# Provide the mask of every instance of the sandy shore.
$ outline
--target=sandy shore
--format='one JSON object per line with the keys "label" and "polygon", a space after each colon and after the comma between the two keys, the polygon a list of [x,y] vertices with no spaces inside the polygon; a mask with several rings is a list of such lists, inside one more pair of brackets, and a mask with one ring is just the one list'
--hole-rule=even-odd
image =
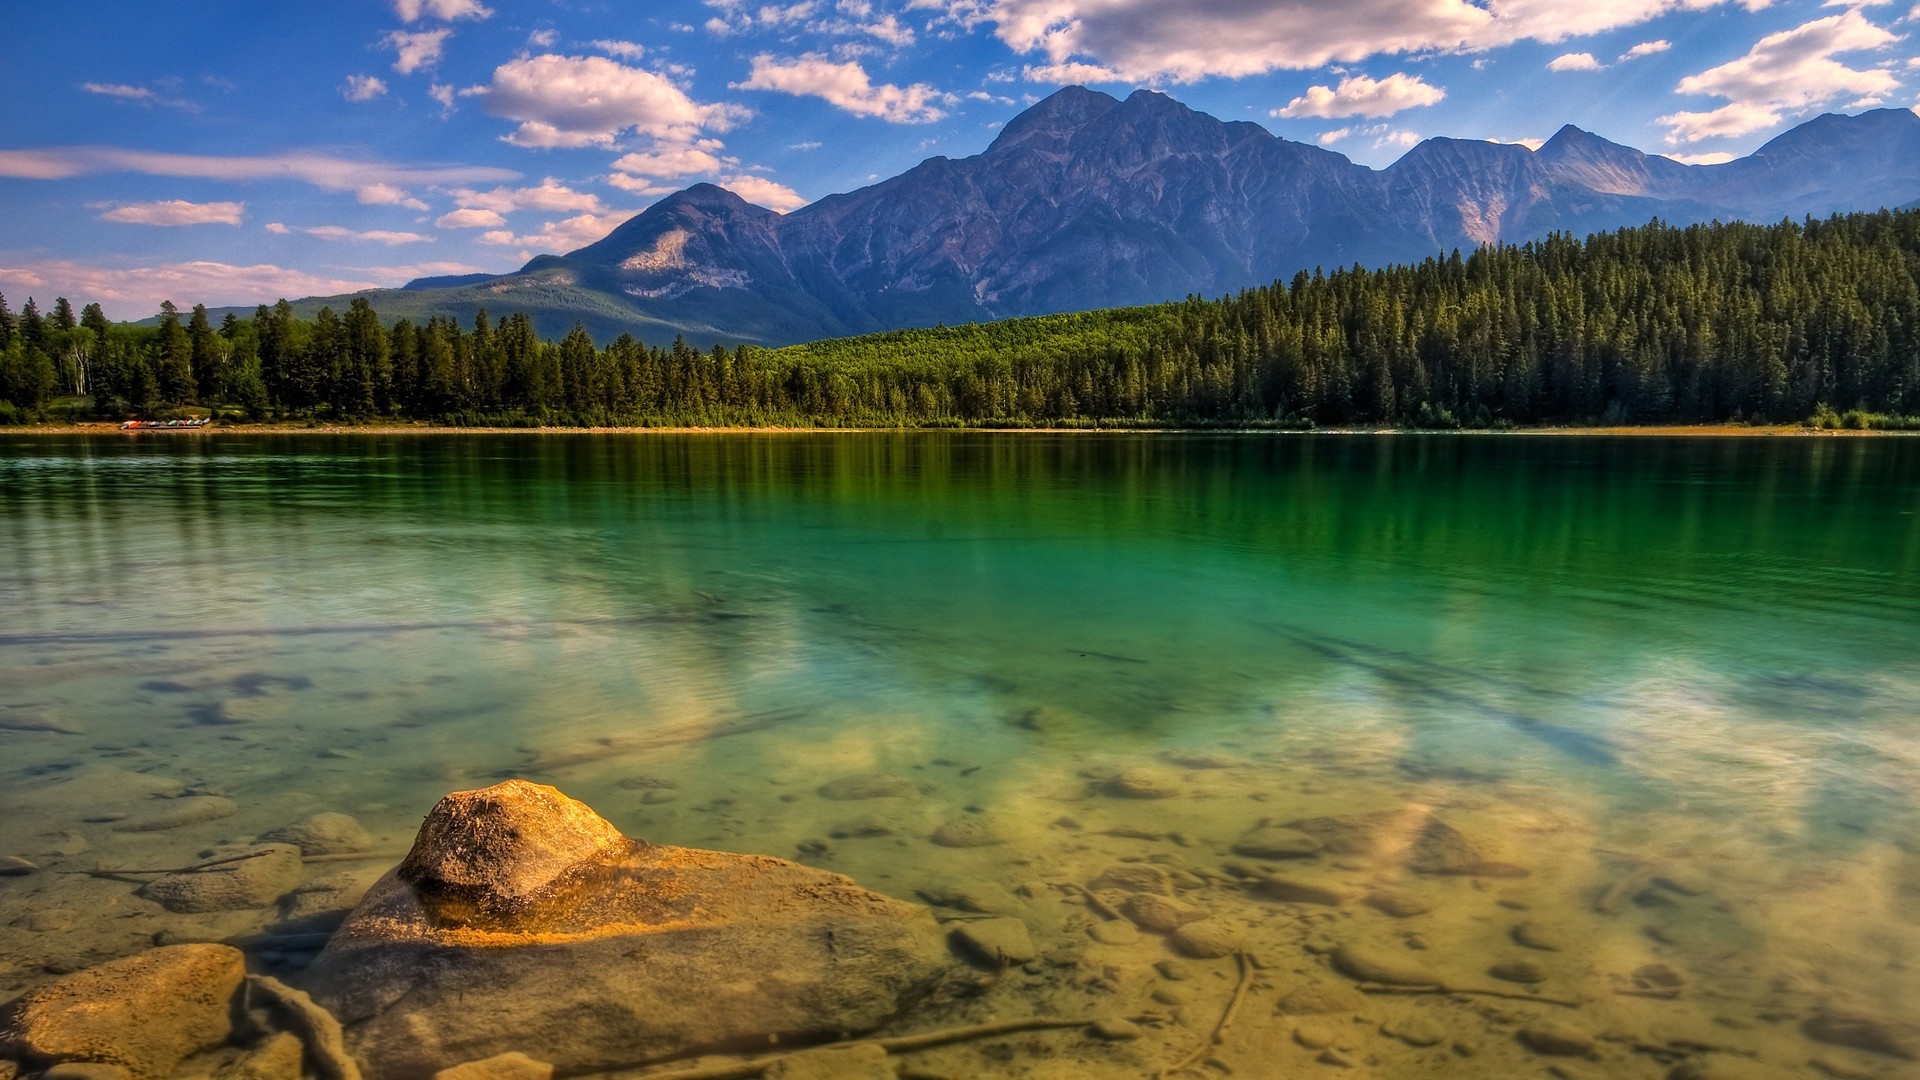
{"label": "sandy shore", "polygon": [[235,424],[184,430],[123,431],[115,422],[30,425],[0,428],[0,435],[57,436],[92,435],[171,438],[223,436],[343,435],[366,436],[456,435],[610,435],[761,434],[833,434],[922,431],[952,431],[972,433],[1101,435],[1126,434],[1256,433],[1285,435],[1428,434],[1555,436],[1754,437],[1787,437],[1915,435],[1920,433],[1891,431],[1818,430],[1798,425],[1689,425],[1519,428],[1501,432],[1465,430],[1450,432],[1386,428],[1321,428],[1308,431],[1253,429],[1124,428],[999,428],[737,427],[460,427],[423,424],[372,424],[364,425],[285,423]]}

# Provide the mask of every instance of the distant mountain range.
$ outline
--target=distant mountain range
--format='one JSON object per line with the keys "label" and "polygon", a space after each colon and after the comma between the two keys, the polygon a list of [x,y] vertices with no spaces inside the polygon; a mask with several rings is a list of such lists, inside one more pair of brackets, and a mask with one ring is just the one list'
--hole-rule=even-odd
{"label": "distant mountain range", "polygon": [[[1147,303],[1268,283],[1317,266],[1406,262],[1495,241],[1524,241],[1556,231],[1584,233],[1650,221],[1766,220],[1913,204],[1920,196],[1920,116],[1904,108],[1817,117],[1777,137],[1745,159],[1692,167],[1566,126],[1540,148],[1447,138],[1430,138],[1381,171],[1322,148],[1278,138],[1254,123],[1222,121],[1145,89],[1123,100],[1075,86],[1058,92],[1010,121],[985,153],[962,159],[933,157],[901,175],[850,193],[833,195],[783,216],[707,183],[670,195],[595,243],[563,256],[538,256],[514,274],[423,279],[369,296],[385,318],[528,311],[544,335],[559,335],[579,320],[601,341],[627,331],[653,343],[683,332],[690,341],[779,344],[898,328]],[[301,300],[303,315],[346,297]]]}

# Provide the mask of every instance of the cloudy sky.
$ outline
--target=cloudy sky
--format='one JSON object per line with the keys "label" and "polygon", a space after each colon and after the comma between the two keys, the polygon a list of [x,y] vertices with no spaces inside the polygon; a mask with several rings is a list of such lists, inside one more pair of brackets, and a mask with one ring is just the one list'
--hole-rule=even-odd
{"label": "cloudy sky", "polygon": [[978,154],[1005,121],[1065,83],[1083,83],[1119,96],[1149,86],[1222,118],[1256,121],[1283,137],[1322,145],[1379,168],[1428,135],[1539,141],[1565,123],[1690,162],[1725,161],[1818,112],[1913,106],[1920,100],[1920,8],[1910,0],[1207,0],[647,0],[347,0],[325,3],[205,0],[192,4],[11,5],[0,92],[11,104],[0,121],[0,291],[16,311],[28,296],[102,302],[113,317],[144,318],[164,299],[222,305],[398,284],[416,275],[511,270],[534,254],[579,248],[673,189],[709,180],[782,212],[902,171],[927,156]]}

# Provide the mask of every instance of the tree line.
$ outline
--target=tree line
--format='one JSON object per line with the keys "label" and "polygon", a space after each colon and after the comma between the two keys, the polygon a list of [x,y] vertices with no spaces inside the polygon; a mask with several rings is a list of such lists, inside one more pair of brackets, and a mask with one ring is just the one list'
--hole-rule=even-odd
{"label": "tree line", "polygon": [[418,419],[454,424],[912,426],[1001,425],[1387,425],[1434,427],[1757,420],[1900,425],[1920,409],[1920,211],[1895,211],[1773,224],[1649,225],[1578,238],[1565,234],[1388,268],[1317,271],[1230,297],[878,334],[776,349],[647,345],[628,334],[600,347],[579,326],[557,343],[539,340],[526,314],[385,324],[364,298],[300,321],[285,301],[212,325],[203,306],[183,316],[168,302],[153,326],[111,324],[93,303],[76,315],[64,297],[44,316],[31,299],[16,316],[0,296],[0,419],[37,418],[61,400],[110,418],[200,406],[255,418]]}

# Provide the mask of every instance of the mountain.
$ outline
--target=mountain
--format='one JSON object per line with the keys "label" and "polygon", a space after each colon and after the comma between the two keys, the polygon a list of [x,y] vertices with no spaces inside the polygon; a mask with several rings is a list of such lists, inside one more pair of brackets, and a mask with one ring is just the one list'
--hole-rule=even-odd
{"label": "mountain", "polygon": [[[984,153],[961,159],[934,156],[901,175],[779,215],[706,183],[668,196],[594,244],[562,256],[539,256],[515,273],[492,277],[423,280],[370,296],[385,317],[528,311],[543,334],[558,335],[579,320],[602,340],[626,331],[651,341],[682,333],[697,344],[739,341],[776,344],[889,329],[1155,302],[1195,294],[1218,295],[1322,266],[1407,262],[1495,241],[1522,241],[1562,230],[1578,234],[1661,219],[1679,225],[1722,219],[1767,220],[1909,204],[1920,194],[1920,117],[1905,108],[1817,117],[1775,138],[1746,159],[1694,167],[1613,143],[1569,125],[1539,148],[1448,138],[1426,139],[1385,170],[1369,169],[1327,149],[1278,138],[1254,123],[1220,121],[1149,90],[1121,99],[1074,86],[1060,91],[1009,122]],[[295,306],[306,313],[344,298],[312,298]]]}

